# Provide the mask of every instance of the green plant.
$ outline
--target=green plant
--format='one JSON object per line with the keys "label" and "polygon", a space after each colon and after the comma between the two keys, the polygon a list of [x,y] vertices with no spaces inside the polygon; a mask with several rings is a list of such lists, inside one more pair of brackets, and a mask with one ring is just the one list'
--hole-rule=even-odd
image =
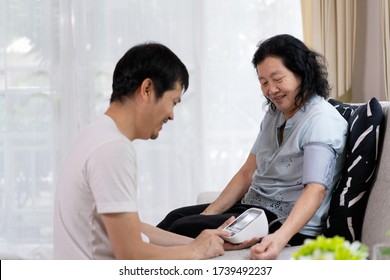
{"label": "green plant", "polygon": [[368,255],[368,247],[358,241],[350,242],[345,240],[345,238],[339,236],[335,236],[331,238],[327,238],[323,236],[319,236],[315,239],[307,239],[298,251],[293,254],[293,259],[300,260],[306,260],[310,259],[317,260],[360,260],[367,259]]}
{"label": "green plant", "polygon": [[[382,247],[381,246],[380,251],[382,255],[390,256],[390,245],[387,247]],[[390,230],[386,233],[389,237],[390,235]]]}

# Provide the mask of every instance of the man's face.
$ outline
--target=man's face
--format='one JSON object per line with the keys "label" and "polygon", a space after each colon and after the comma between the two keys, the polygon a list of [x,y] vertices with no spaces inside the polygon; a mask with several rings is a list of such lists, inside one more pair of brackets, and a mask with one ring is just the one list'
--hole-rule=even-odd
{"label": "man's face", "polygon": [[162,128],[164,123],[174,119],[174,112],[173,112],[175,105],[181,101],[182,91],[182,86],[177,82],[173,90],[166,91],[161,98],[157,100],[155,93],[153,94],[152,101],[149,108],[149,112],[147,115],[147,123],[145,123],[149,134],[148,138],[152,139],[156,139],[158,137],[159,133]]}

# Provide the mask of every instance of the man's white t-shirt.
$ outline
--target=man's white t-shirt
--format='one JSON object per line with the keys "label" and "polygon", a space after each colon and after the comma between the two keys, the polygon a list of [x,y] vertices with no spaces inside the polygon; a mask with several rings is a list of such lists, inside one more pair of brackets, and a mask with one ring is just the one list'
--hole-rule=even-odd
{"label": "man's white t-shirt", "polygon": [[106,115],[102,115],[87,127],[79,136],[71,152],[64,165],[57,184],[54,218],[54,258],[59,259],[113,259],[114,257],[109,239],[101,218],[99,214],[110,213],[137,212],[137,202],[136,156],[134,148],[130,140],[125,137],[117,128],[113,120]]}

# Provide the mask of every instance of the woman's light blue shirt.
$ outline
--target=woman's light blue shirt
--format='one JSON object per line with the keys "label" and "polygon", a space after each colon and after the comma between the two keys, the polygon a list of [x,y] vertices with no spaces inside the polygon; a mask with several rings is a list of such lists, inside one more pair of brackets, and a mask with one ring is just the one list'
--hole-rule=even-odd
{"label": "woman's light blue shirt", "polygon": [[345,158],[345,149],[348,126],[346,121],[333,106],[321,97],[314,96],[291,118],[286,121],[282,143],[279,139],[279,131],[285,120],[282,112],[278,111],[274,112],[268,111],[263,119],[258,136],[251,150],[252,154],[256,155],[257,169],[253,176],[252,184],[241,203],[256,205],[274,213],[280,218],[287,217],[301,194],[305,185],[309,183],[320,183],[326,188],[327,194],[321,206],[306,226],[301,229],[300,233],[311,236],[315,236],[322,233],[322,227],[326,217],[332,191],[340,177]]}

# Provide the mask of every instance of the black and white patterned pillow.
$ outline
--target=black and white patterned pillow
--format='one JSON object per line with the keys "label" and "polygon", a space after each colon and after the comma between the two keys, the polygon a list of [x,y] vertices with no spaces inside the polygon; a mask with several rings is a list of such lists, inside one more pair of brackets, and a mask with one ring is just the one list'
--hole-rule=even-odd
{"label": "black and white patterned pillow", "polygon": [[379,150],[380,131],[384,119],[384,115],[380,104],[376,98],[372,98],[370,101],[359,106],[347,104],[331,99],[329,101],[349,123],[349,134],[347,142],[347,156],[341,177],[332,195],[328,216],[324,229],[324,235],[328,237],[337,235],[345,237],[348,241],[361,240],[362,225],[365,211],[377,164]]}

